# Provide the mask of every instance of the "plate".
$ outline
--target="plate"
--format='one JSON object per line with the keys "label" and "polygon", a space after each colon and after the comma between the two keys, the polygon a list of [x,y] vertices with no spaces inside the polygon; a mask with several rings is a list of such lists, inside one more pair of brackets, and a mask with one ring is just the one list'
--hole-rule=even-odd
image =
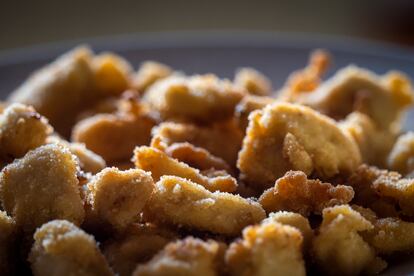
{"label": "plate", "polygon": [[[233,78],[235,69],[239,67],[248,66],[258,69],[271,79],[275,88],[279,88],[283,85],[286,78],[292,71],[303,68],[307,61],[310,51],[316,48],[328,49],[334,57],[334,63],[328,75],[331,75],[339,68],[352,64],[367,68],[377,73],[382,74],[392,69],[401,70],[414,80],[414,51],[393,45],[372,42],[346,37],[331,37],[315,35],[256,32],[227,31],[223,32],[203,31],[201,32],[179,32],[144,34],[138,34],[101,38],[96,38],[52,44],[36,46],[8,51],[0,52],[0,98],[5,99],[9,93],[25,80],[32,71],[46,64],[64,52],[80,44],[88,44],[96,51],[113,51],[121,55],[133,64],[135,68],[144,60],[153,60],[165,63],[176,69],[189,74],[214,72],[221,77]],[[383,275],[405,275],[414,274],[414,257],[404,257],[391,266]],[[407,115],[404,126],[405,130],[414,130],[414,110]]]}

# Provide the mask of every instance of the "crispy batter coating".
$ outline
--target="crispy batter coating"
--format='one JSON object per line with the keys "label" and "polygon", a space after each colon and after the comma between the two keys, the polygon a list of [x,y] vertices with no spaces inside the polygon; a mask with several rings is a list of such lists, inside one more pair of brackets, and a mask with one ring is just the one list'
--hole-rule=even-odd
{"label": "crispy batter coating", "polygon": [[282,89],[280,98],[287,101],[294,102],[303,94],[309,93],[319,87],[322,79],[322,77],[327,70],[331,62],[330,54],[326,51],[318,49],[312,52],[309,58],[309,64],[303,69],[292,73],[289,77],[286,83],[284,88]]}
{"label": "crispy batter coating", "polygon": [[378,273],[386,267],[386,262],[377,257],[375,251],[361,236],[361,231],[369,231],[375,227],[358,212],[353,210],[349,205],[338,205],[338,206],[327,208],[323,211],[323,220],[317,235],[313,241],[313,256],[320,269],[331,275],[335,275],[339,272],[343,275],[358,275],[362,273],[369,274]]}
{"label": "crispy batter coating", "polygon": [[102,250],[106,258],[113,269],[117,273],[121,276],[127,276],[131,275],[137,265],[148,261],[163,248],[167,244],[178,237],[174,232],[149,224],[132,224],[121,234],[105,242],[103,246]]}
{"label": "crispy batter coating", "polygon": [[141,146],[136,148],[134,151],[134,155],[133,160],[137,168],[139,168],[150,172],[155,181],[157,181],[164,175],[168,175],[177,176],[188,179],[195,183],[201,185],[210,191],[234,192],[237,188],[237,181],[231,175],[220,175],[216,177],[208,177],[204,175],[197,169],[193,168],[182,162],[170,157],[164,152],[152,147]]}
{"label": "crispy batter coating", "polygon": [[11,217],[7,216],[6,212],[0,210],[0,270],[3,275],[15,275],[16,265],[16,254],[15,250],[16,232],[16,228],[15,221]]}
{"label": "crispy batter coating", "polygon": [[153,84],[159,80],[163,79],[167,77],[172,74],[172,69],[169,67],[167,65],[152,61],[144,61],[140,66],[138,70],[132,78],[132,86],[142,94]]}
{"label": "crispy batter coating", "polygon": [[225,247],[226,246],[213,240],[203,241],[199,239],[191,237],[185,238],[185,239],[170,243],[159,253],[147,263],[143,265],[138,265],[132,276],[146,276],[155,275],[168,276],[172,275],[183,276],[197,275],[204,276],[217,276],[223,268],[223,258]]}
{"label": "crispy batter coating", "polygon": [[24,232],[31,233],[38,227],[47,222],[54,219],[65,219],[79,225],[83,222],[84,216],[84,209],[78,186],[79,182],[77,178],[77,164],[75,158],[68,149],[56,144],[49,144],[37,148],[29,152],[21,159],[17,159],[3,169],[0,175],[0,196],[5,211],[14,218],[18,227],[21,227]]}
{"label": "crispy batter coating", "polygon": [[241,129],[245,130],[247,127],[249,122],[248,118],[250,114],[254,111],[259,109],[263,109],[266,105],[273,103],[277,100],[275,99],[270,97],[250,95],[246,95],[237,105],[235,111],[235,115],[238,121],[238,123]]}
{"label": "crispy batter coating", "polygon": [[272,85],[270,80],[264,75],[258,71],[252,68],[242,68],[238,70],[235,75],[234,82],[237,85],[242,87],[251,94],[263,96],[268,95],[272,92]]}
{"label": "crispy batter coating", "polygon": [[42,116],[31,107],[16,103],[10,105],[4,110],[0,116],[0,154],[4,159],[19,158],[25,155],[30,150],[38,147],[45,143],[47,136],[51,133],[53,129],[48,123],[47,119]]}
{"label": "crispy batter coating", "polygon": [[222,80],[214,75],[210,74],[208,75],[198,75],[187,77],[179,75],[173,75],[159,81],[150,87],[144,96],[144,100],[150,104],[156,110],[157,110],[164,119],[184,119],[199,122],[209,122],[229,118],[233,115],[235,106],[243,97],[245,91],[234,85],[228,80]]}
{"label": "crispy batter coating", "polygon": [[406,175],[414,171],[414,132],[408,132],[400,136],[399,136],[392,149],[388,157],[387,163],[389,168],[394,171],[397,171],[401,174]]}
{"label": "crispy batter coating", "polygon": [[225,122],[217,123],[210,126],[198,126],[191,124],[164,122],[153,129],[153,136],[158,136],[161,138],[162,142],[168,145],[179,142],[187,142],[198,147],[204,148],[212,154],[223,159],[231,166],[235,166],[239,150],[240,150],[244,134],[234,121],[229,121]]}
{"label": "crispy batter coating", "polygon": [[340,128],[350,134],[355,141],[359,148],[363,162],[373,165],[377,165],[383,167],[385,166],[388,155],[394,145],[396,138],[396,134],[389,130],[379,129],[371,118],[363,113],[355,111],[349,114],[343,121],[339,122]]}
{"label": "crispy batter coating", "polygon": [[77,123],[74,127],[72,133],[72,140],[76,142],[80,142],[85,144],[87,148],[100,155],[109,163],[128,160],[131,158],[133,150],[137,145],[146,145],[150,143],[151,135],[151,130],[156,123],[154,120],[139,103],[131,103],[131,105],[137,105],[130,110],[113,114],[99,114],[85,119]]}
{"label": "crispy batter coating", "polygon": [[362,233],[361,234],[368,243],[375,248],[376,251],[380,254],[389,255],[396,252],[412,252],[414,249],[414,223],[404,221],[396,217],[378,218],[376,214],[370,209],[355,205],[351,207],[361,214],[366,219],[370,221],[375,226],[372,230]]}
{"label": "crispy batter coating", "polygon": [[49,143],[55,143],[60,144],[68,148],[72,154],[76,156],[79,166],[82,171],[90,173],[95,174],[102,170],[106,167],[106,163],[104,159],[100,156],[86,148],[84,144],[80,143],[70,143],[62,138],[54,135],[47,137],[46,142]]}
{"label": "crispy batter coating", "polygon": [[163,176],[157,183],[152,197],[147,205],[144,215],[148,220],[160,222],[166,224],[181,226],[198,230],[227,235],[238,235],[245,226],[259,222],[265,218],[265,213],[260,204],[249,199],[245,199],[237,195],[220,192],[211,192],[207,190],[202,186],[185,179],[173,176]]}
{"label": "crispy batter coating", "polygon": [[299,213],[304,216],[308,216],[313,213],[316,214],[321,214],[324,208],[347,203],[351,201],[354,195],[354,191],[351,187],[342,185],[333,186],[331,183],[324,183],[319,180],[307,179],[306,174],[300,171],[289,171],[282,177],[277,180],[274,187],[267,190],[263,193],[259,199],[259,202],[267,212],[282,211],[290,211]]}
{"label": "crispy batter coating", "polygon": [[359,205],[370,208],[376,212],[380,217],[396,216],[400,213],[409,217],[414,217],[414,209],[412,202],[414,199],[414,179],[408,178],[403,178],[399,173],[385,170],[381,170],[373,166],[361,165],[348,180],[348,184],[354,188],[356,195],[354,202]]}
{"label": "crispy batter coating", "polygon": [[197,147],[187,142],[173,143],[169,145],[163,142],[161,136],[154,136],[151,141],[150,146],[154,148],[158,149],[164,152],[169,156],[180,161],[185,163],[192,167],[202,170],[208,170],[212,169],[221,170],[227,171],[229,173],[233,173],[233,171],[229,165],[221,158],[213,155],[205,149],[200,147]]}
{"label": "crispy batter coating", "polygon": [[87,214],[85,223],[96,229],[100,227],[109,225],[117,230],[125,229],[128,225],[138,220],[141,212],[144,206],[149,199],[154,188],[154,183],[150,174],[138,169],[132,169],[125,171],[121,171],[113,167],[111,168],[106,168],[92,178],[85,188],[87,208]]}
{"label": "crispy batter coating", "polygon": [[262,221],[262,224],[266,223],[273,222],[279,223],[283,225],[288,225],[293,227],[297,229],[301,232],[303,239],[303,244],[305,250],[309,248],[311,244],[313,236],[313,231],[311,227],[307,218],[297,213],[285,211],[279,211],[274,213],[270,213],[268,217]]}
{"label": "crispy batter coating", "polygon": [[333,120],[305,106],[287,103],[274,103],[252,113],[249,118],[249,124],[238,159],[237,165],[241,173],[241,178],[257,188],[267,188],[273,185],[274,181],[290,170],[298,170],[303,171],[308,175],[312,173],[323,179],[329,178],[339,174],[350,174],[361,162],[361,157],[357,145],[346,133],[339,129]]}
{"label": "crispy batter coating", "polygon": [[268,221],[259,225],[246,227],[243,231],[243,239],[232,243],[226,253],[225,260],[231,275],[251,276],[255,275],[259,276],[276,275],[306,275],[304,261],[302,257],[302,245],[303,239],[300,231],[293,227],[272,221]]}
{"label": "crispy batter coating", "polygon": [[410,82],[406,76],[398,72],[391,72],[384,76],[378,76],[367,70],[353,66],[349,66],[338,71],[332,78],[321,85],[318,89],[311,93],[304,94],[297,102],[310,106],[333,118],[338,119],[344,118],[353,111],[358,111],[368,115],[380,129],[392,129],[398,131],[400,123],[400,117],[407,107],[413,103],[413,94]]}
{"label": "crispy batter coating", "polygon": [[102,254],[99,250],[98,246],[93,236],[89,235],[68,221],[62,220],[53,220],[43,225],[38,229],[34,235],[34,243],[29,256],[29,260],[31,264],[32,271],[35,276],[41,276],[48,275],[52,276],[71,275],[87,276],[94,275],[110,276],[114,275]]}

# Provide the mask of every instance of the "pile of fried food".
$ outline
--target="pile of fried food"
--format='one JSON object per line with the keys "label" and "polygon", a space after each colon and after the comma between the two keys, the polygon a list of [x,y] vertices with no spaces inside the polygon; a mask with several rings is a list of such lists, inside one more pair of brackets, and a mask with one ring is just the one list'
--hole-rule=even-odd
{"label": "pile of fried food", "polygon": [[34,73],[1,104],[0,125],[0,160],[2,168],[0,176],[0,269],[1,275],[146,275],[292,275],[319,274],[342,275],[376,274],[386,269],[388,260],[414,250],[414,178],[414,132],[402,133],[401,120],[414,99],[414,95],[409,79],[395,70],[381,76],[355,66],[344,67],[326,81],[321,80],[330,63],[330,55],[321,49],[313,52],[306,67],[291,74],[281,90],[275,93],[269,80],[251,67],[237,70],[234,80],[222,79],[212,74],[189,76],[156,62],[143,62],[136,72],[126,60],[112,53],[95,54],[87,47],[79,47]]}

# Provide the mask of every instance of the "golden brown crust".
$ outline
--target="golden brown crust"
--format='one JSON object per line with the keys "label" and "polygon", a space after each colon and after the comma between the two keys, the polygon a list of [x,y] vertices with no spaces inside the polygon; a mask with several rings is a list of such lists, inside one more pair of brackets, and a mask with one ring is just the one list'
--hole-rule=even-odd
{"label": "golden brown crust", "polygon": [[259,225],[246,227],[243,231],[243,239],[232,243],[226,253],[226,262],[231,276],[232,275],[251,276],[256,275],[260,276],[273,275],[306,275],[304,261],[302,257],[302,245],[303,239],[301,233],[296,228],[271,221]]}
{"label": "golden brown crust", "polygon": [[150,197],[154,188],[154,183],[150,174],[138,169],[133,169],[125,171],[121,171],[114,167],[106,168],[92,178],[85,186],[85,195],[87,207],[87,215],[85,221],[86,225],[98,231],[100,227],[108,226],[113,228],[118,231],[122,230],[132,223],[138,220],[139,215]]}
{"label": "golden brown crust", "polygon": [[237,181],[231,175],[222,175],[210,177],[204,175],[197,169],[193,168],[182,162],[170,157],[164,152],[152,147],[141,146],[136,148],[134,151],[134,156],[133,160],[137,168],[150,172],[155,181],[157,181],[164,175],[178,176],[192,181],[193,182],[201,185],[210,191],[234,192],[237,187]]}
{"label": "golden brown crust", "polygon": [[346,175],[351,173],[361,163],[361,157],[358,149],[354,141],[338,128],[334,121],[310,108],[299,105],[286,103],[275,103],[267,106],[262,110],[253,112],[249,118],[249,125],[238,160],[237,165],[241,173],[241,178],[253,186],[261,189],[270,187],[276,180],[290,170],[305,170],[307,174],[313,173],[322,179],[326,179],[339,174]]}
{"label": "golden brown crust", "polygon": [[6,212],[0,210],[0,270],[2,274],[7,275],[15,275],[16,271],[17,258],[16,252],[16,248],[15,243],[17,239],[17,231],[16,227],[15,222],[11,217],[7,216]]}
{"label": "golden brown crust", "polygon": [[337,275],[338,271],[345,275],[374,274],[378,273],[387,266],[386,262],[377,257],[375,251],[361,236],[361,232],[371,230],[375,227],[359,213],[355,211],[348,205],[338,205],[338,206],[327,208],[323,211],[323,220],[321,226],[319,227],[317,236],[314,238],[312,246],[313,247],[312,254],[316,262],[322,271],[330,275]]}
{"label": "golden brown crust", "polygon": [[199,239],[191,237],[184,238],[185,239],[170,243],[159,253],[147,263],[143,265],[138,265],[132,276],[144,276],[157,275],[167,276],[171,275],[188,276],[192,275],[213,276],[219,275],[219,271],[222,270],[223,256],[225,245],[219,243],[213,240],[203,241]]}
{"label": "golden brown crust", "polygon": [[229,118],[233,115],[235,106],[242,98],[245,92],[232,84],[230,81],[220,79],[214,75],[199,75],[187,77],[179,75],[173,75],[159,81],[150,87],[144,96],[144,100],[149,103],[151,107],[158,111],[164,119],[184,119],[197,122],[210,122]]}
{"label": "golden brown crust", "polygon": [[83,231],[70,222],[63,220],[53,220],[43,225],[38,229],[34,235],[34,243],[31,251],[29,257],[33,274],[36,276],[51,275],[49,276],[70,275],[78,275],[82,276],[95,275],[110,276],[114,275],[101,252],[100,252],[97,244],[94,238]]}
{"label": "golden brown crust", "polygon": [[304,216],[308,216],[311,214],[321,214],[323,209],[330,206],[345,204],[351,201],[354,195],[352,187],[341,185],[334,186],[329,183],[324,183],[319,180],[307,179],[306,174],[300,171],[289,171],[282,177],[277,180],[274,187],[267,190],[263,193],[259,199],[259,202],[268,213],[276,211],[290,211],[299,213]]}
{"label": "golden brown crust", "polygon": [[126,231],[118,236],[107,241],[103,245],[103,252],[106,258],[113,269],[117,273],[121,276],[127,276],[131,275],[137,265],[147,262],[156,254],[163,249],[166,244],[177,238],[175,233],[151,224],[131,224],[126,230]]}
{"label": "golden brown crust", "polygon": [[248,117],[252,112],[259,109],[263,109],[266,105],[273,103],[277,100],[276,99],[269,97],[261,96],[247,95],[243,97],[243,98],[237,105],[235,111],[235,116],[241,129],[245,130],[247,127],[249,122]]}
{"label": "golden brown crust", "polygon": [[144,61],[140,66],[137,72],[133,75],[132,80],[132,87],[134,88],[142,94],[144,94],[147,89],[156,82],[167,77],[172,74],[172,69],[169,67],[167,65],[152,61]]}
{"label": "golden brown crust", "polygon": [[3,169],[0,175],[0,196],[5,210],[15,219],[17,226],[22,228],[24,232],[31,234],[36,228],[49,221],[55,219],[65,219],[79,225],[83,222],[84,216],[84,210],[78,186],[79,182],[77,178],[77,164],[75,158],[68,149],[56,144],[48,144],[40,147],[27,153],[22,159],[17,159]]}
{"label": "golden brown crust", "polygon": [[4,110],[0,116],[0,155],[6,160],[23,157],[29,150],[34,149],[44,144],[48,135],[54,130],[48,123],[47,119],[42,116],[31,107],[16,103],[10,105]]}
{"label": "golden brown crust", "polygon": [[164,122],[153,129],[153,136],[159,136],[163,142],[167,145],[178,142],[187,142],[199,147],[204,148],[212,154],[223,159],[231,166],[235,166],[238,154],[241,147],[243,137],[243,133],[237,125],[235,121],[231,120],[210,125],[211,126],[198,126],[193,124]]}
{"label": "golden brown crust", "polygon": [[399,136],[392,149],[388,157],[387,164],[390,169],[394,171],[397,171],[402,174],[406,175],[414,171],[414,132],[408,132],[400,136]]}
{"label": "golden brown crust", "polygon": [[236,72],[234,80],[235,85],[242,87],[250,94],[259,95],[263,96],[268,95],[272,92],[272,86],[270,80],[264,75],[258,71],[252,68],[244,67],[246,68],[241,68]]}
{"label": "golden brown crust", "polygon": [[265,213],[260,204],[251,200],[233,194],[218,192],[213,193],[207,190],[202,186],[185,179],[173,176],[163,176],[156,184],[154,193],[147,206],[144,214],[147,220],[154,221],[170,225],[181,226],[192,229],[227,235],[238,235],[245,226],[259,222],[265,218]]}

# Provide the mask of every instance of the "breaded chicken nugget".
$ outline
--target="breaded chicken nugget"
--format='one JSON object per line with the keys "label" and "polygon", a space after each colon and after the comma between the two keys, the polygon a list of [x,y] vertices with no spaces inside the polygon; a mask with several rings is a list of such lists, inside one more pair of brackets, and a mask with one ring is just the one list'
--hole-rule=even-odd
{"label": "breaded chicken nugget", "polygon": [[229,118],[233,115],[235,106],[242,98],[245,93],[244,90],[236,86],[228,80],[222,80],[212,74],[207,75],[198,75],[186,77],[185,76],[173,75],[159,81],[150,87],[144,96],[144,101],[148,102],[153,108],[159,112],[162,118],[167,119],[182,119],[199,122],[210,122]]}
{"label": "breaded chicken nugget", "polygon": [[137,72],[133,75],[132,80],[132,87],[139,91],[142,94],[153,84],[159,80],[163,79],[167,77],[172,74],[172,69],[164,64],[152,61],[144,61],[140,66]]}
{"label": "breaded chicken nugget", "polygon": [[47,137],[53,130],[51,126],[48,123],[47,119],[42,116],[31,107],[16,103],[10,105],[4,110],[0,116],[0,154],[3,158],[8,159],[18,158],[23,156],[30,150],[38,147],[45,143]]}
{"label": "breaded chicken nugget", "polygon": [[155,148],[143,146],[135,148],[133,160],[137,168],[150,172],[155,181],[157,181],[164,175],[170,175],[177,176],[191,180],[191,181],[201,185],[210,191],[234,192],[237,187],[237,181],[229,175],[213,177],[210,178],[200,173],[198,169],[193,168],[184,163],[170,157],[165,153]]}
{"label": "breaded chicken nugget", "polygon": [[276,99],[269,97],[261,96],[247,95],[238,103],[235,109],[235,115],[237,119],[239,125],[242,130],[244,130],[247,128],[249,120],[248,121],[248,116],[254,111],[259,109],[263,109],[266,105],[273,103],[277,100]]}
{"label": "breaded chicken nugget", "polygon": [[249,118],[249,124],[238,159],[237,165],[241,173],[241,178],[257,188],[268,188],[280,177],[290,170],[299,170],[305,172],[308,176],[312,173],[323,179],[329,178],[339,174],[349,175],[361,162],[360,152],[354,141],[329,118],[307,107],[299,105],[286,103],[275,103],[267,106],[262,110],[253,112]]}
{"label": "breaded chicken nugget", "polygon": [[183,276],[197,275],[204,276],[214,276],[219,275],[221,270],[223,270],[223,257],[225,249],[225,245],[217,242],[213,240],[203,241],[199,239],[191,237],[184,238],[185,239],[170,243],[158,254],[147,263],[143,265],[138,265],[132,276],[148,276],[152,275],[163,276],[168,276],[172,275]]}
{"label": "breaded chicken nugget", "polygon": [[202,186],[185,179],[173,176],[163,176],[156,184],[154,193],[147,205],[143,216],[150,221],[155,221],[167,224],[179,226],[226,235],[238,235],[245,226],[259,222],[265,218],[265,213],[260,204],[251,200],[242,198],[241,196],[220,192],[211,192],[207,190]]}
{"label": "breaded chicken nugget", "polygon": [[371,208],[373,210],[381,217],[393,216],[398,216],[398,212],[409,217],[414,217],[414,207],[412,203],[414,199],[414,179],[410,178],[403,178],[399,173],[385,170],[381,170],[373,166],[361,165],[348,180],[348,184],[352,186],[356,192],[355,203],[362,206]]}
{"label": "breaded chicken nugget", "polygon": [[313,213],[317,214],[321,214],[323,209],[330,206],[345,204],[351,201],[354,195],[352,187],[341,185],[334,186],[329,183],[324,183],[319,180],[307,179],[306,174],[300,171],[289,171],[282,177],[277,180],[274,187],[267,190],[263,193],[259,199],[259,202],[267,212],[282,211],[291,211],[299,213],[304,216],[308,216]]}
{"label": "breaded chicken nugget", "polygon": [[223,159],[231,166],[235,166],[239,150],[240,150],[244,134],[242,130],[237,125],[235,121],[231,120],[230,121],[222,122],[207,126],[198,126],[193,124],[175,123],[168,122],[162,123],[153,129],[153,136],[159,136],[164,143],[168,145],[179,142],[187,142],[198,147],[204,148],[212,154]]}
{"label": "breaded chicken nugget", "polygon": [[137,265],[148,261],[156,254],[163,249],[166,244],[177,238],[175,233],[151,224],[132,224],[120,235],[105,242],[103,246],[102,250],[113,270],[121,276],[127,276],[131,275]]}
{"label": "breaded chicken nugget", "polygon": [[80,142],[85,144],[87,148],[100,155],[110,164],[120,161],[125,161],[130,159],[134,148],[138,145],[149,145],[151,137],[151,130],[156,123],[155,121],[138,102],[130,104],[136,106],[130,110],[113,114],[99,114],[85,119],[77,123],[74,127],[72,133],[72,140],[76,142]]}
{"label": "breaded chicken nugget", "polygon": [[387,164],[390,169],[398,172],[404,175],[406,175],[414,171],[414,132],[411,131],[399,136],[392,149],[388,157]]}
{"label": "breaded chicken nugget", "polygon": [[76,275],[83,276],[100,275],[104,276],[106,275],[110,276],[114,275],[102,254],[99,250],[98,246],[93,236],[89,235],[73,224],[64,220],[53,220],[41,226],[34,235],[34,243],[29,256],[29,259],[34,276],[42,276],[47,275],[51,276]]}
{"label": "breaded chicken nugget", "polygon": [[377,257],[375,251],[361,236],[361,231],[368,231],[374,229],[374,226],[358,212],[353,210],[349,205],[339,205],[337,206],[324,209],[323,214],[323,220],[316,237],[314,238],[312,246],[313,247],[312,254],[319,268],[326,273],[332,275],[336,275],[339,273],[342,275],[360,275],[361,273],[370,274],[378,273],[387,266],[386,262]]}
{"label": "breaded chicken nugget", "polygon": [[160,136],[154,136],[151,141],[150,146],[154,148],[158,149],[164,152],[169,156],[180,161],[185,163],[192,167],[202,170],[208,170],[212,169],[221,170],[227,171],[229,173],[233,173],[233,172],[229,165],[221,158],[217,157],[213,155],[205,149],[200,147],[197,147],[187,142],[173,143],[170,145],[165,144]]}
{"label": "breaded chicken nugget", "polygon": [[363,113],[355,111],[349,114],[344,120],[339,122],[339,127],[352,136],[359,148],[363,162],[367,163],[371,165],[376,165],[384,167],[386,164],[386,160],[396,140],[396,134],[389,130],[384,130],[377,127],[372,119]]}
{"label": "breaded chicken nugget", "polygon": [[398,72],[391,72],[384,76],[379,76],[367,70],[352,65],[338,71],[332,78],[321,85],[318,89],[311,93],[303,94],[301,98],[295,101],[316,109],[327,115],[336,119],[343,119],[353,111],[358,111],[367,115],[372,119],[378,127],[386,130],[391,128],[396,132],[399,128],[401,115],[413,102],[413,94],[410,82],[406,76]]}
{"label": "breaded chicken nugget", "polygon": [[31,234],[36,228],[49,221],[55,219],[65,219],[79,225],[83,222],[84,216],[84,209],[78,186],[79,182],[77,178],[77,163],[74,157],[67,148],[54,144],[49,144],[37,148],[29,152],[21,159],[17,159],[3,169],[0,175],[0,197],[5,211],[15,219],[17,226],[21,228],[26,233]]}
{"label": "breaded chicken nugget", "polygon": [[150,174],[138,169],[133,169],[125,171],[120,171],[116,168],[106,168],[94,176],[85,188],[85,195],[87,206],[87,213],[85,224],[95,229],[104,226],[109,226],[119,230],[125,229],[130,224],[139,219],[139,215],[149,199],[154,188],[154,183]]}
{"label": "breaded chicken nugget", "polygon": [[297,213],[285,211],[279,211],[274,213],[270,213],[268,217],[261,222],[262,224],[267,223],[274,222],[279,223],[283,225],[288,225],[293,227],[299,230],[303,237],[303,241],[304,249],[307,250],[311,244],[313,236],[313,231],[311,227],[307,218]]}
{"label": "breaded chicken nugget", "polygon": [[243,231],[243,239],[232,243],[226,253],[225,260],[231,275],[249,276],[288,275],[306,275],[304,261],[302,257],[302,246],[303,238],[299,230],[290,226],[271,221],[259,225],[246,227]]}
{"label": "breaded chicken nugget", "polygon": [[16,234],[17,234],[15,222],[11,217],[7,216],[6,212],[0,210],[0,270],[2,275],[15,275],[16,269],[16,261],[17,263],[16,256],[15,248]]}
{"label": "breaded chicken nugget", "polygon": [[234,84],[244,88],[247,92],[251,94],[264,96],[265,95],[269,95],[272,91],[272,85],[270,80],[264,75],[255,69],[246,67],[247,68],[241,68],[236,72],[234,80]]}

